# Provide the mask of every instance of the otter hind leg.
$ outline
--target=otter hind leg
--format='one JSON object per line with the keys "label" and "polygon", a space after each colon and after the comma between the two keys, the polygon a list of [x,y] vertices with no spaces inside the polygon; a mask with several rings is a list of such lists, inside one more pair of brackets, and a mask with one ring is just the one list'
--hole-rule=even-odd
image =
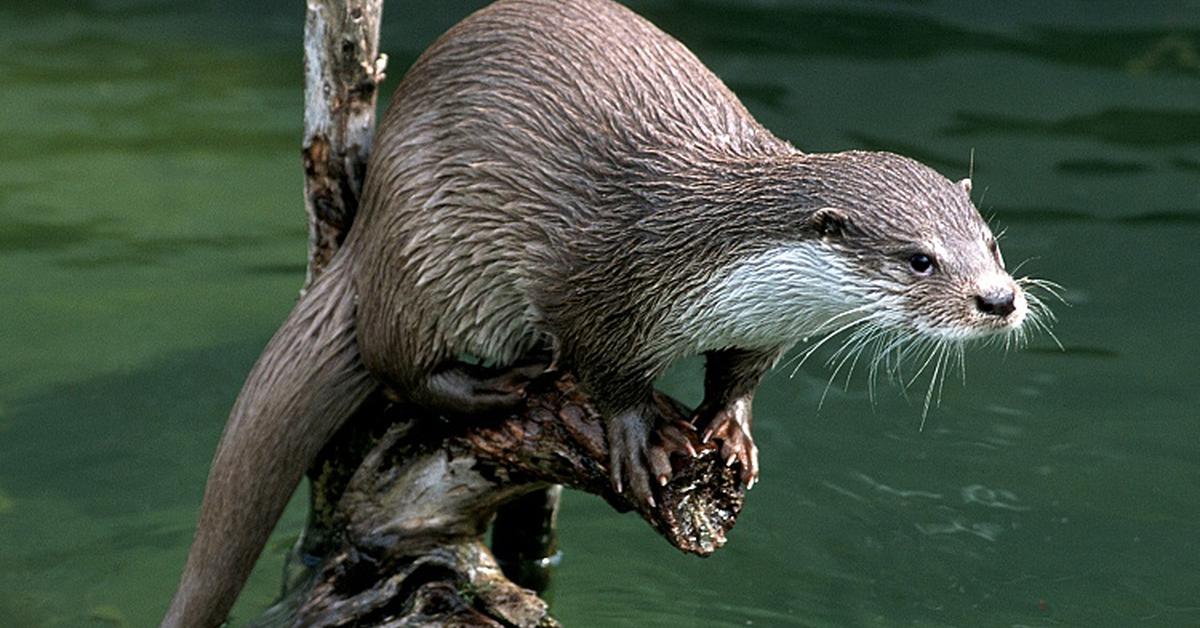
{"label": "otter hind leg", "polygon": [[429,372],[407,396],[426,408],[459,416],[468,416],[513,410],[521,404],[525,397],[525,387],[534,379],[546,372],[550,366],[548,361],[535,360],[522,362],[508,367],[494,368],[457,361],[448,362]]}

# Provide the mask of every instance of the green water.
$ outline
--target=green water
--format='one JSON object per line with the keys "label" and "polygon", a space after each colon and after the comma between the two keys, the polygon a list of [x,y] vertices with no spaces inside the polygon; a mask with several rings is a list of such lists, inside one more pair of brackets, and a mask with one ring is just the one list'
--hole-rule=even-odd
{"label": "green water", "polygon": [[[965,387],[952,380],[921,431],[921,385],[907,399],[885,386],[872,404],[861,376],[832,388],[818,411],[829,372],[817,364],[771,376],[758,400],[756,429],[764,470],[727,548],[706,561],[679,555],[632,516],[620,516],[589,495],[567,494],[561,523],[565,558],[550,595],[556,615],[571,626],[1200,626],[1200,323],[1200,2],[1152,3],[820,3],[657,0],[634,5],[698,52],[766,125],[804,149],[885,148],[919,157],[955,179],[966,175],[973,150],[976,199],[996,224],[1007,228],[1006,259],[1068,288],[1056,330],[1065,351],[1043,336],[1022,353],[972,352]],[[0,626],[150,626],[163,613],[183,562],[212,449],[245,372],[294,299],[303,275],[305,243],[300,188],[302,2],[167,2],[160,0],[50,1],[0,5],[0,596]],[[424,46],[477,3],[403,0],[387,8],[382,46],[392,57],[391,84]],[[235,611],[244,620],[268,604],[277,588],[281,555],[304,515],[293,507]],[[692,400],[700,391],[694,364],[669,376],[665,389]]]}

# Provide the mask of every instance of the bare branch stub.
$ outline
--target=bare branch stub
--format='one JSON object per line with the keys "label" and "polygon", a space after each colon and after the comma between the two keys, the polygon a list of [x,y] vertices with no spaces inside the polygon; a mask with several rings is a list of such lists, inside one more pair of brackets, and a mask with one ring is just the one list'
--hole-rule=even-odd
{"label": "bare branch stub", "polygon": [[379,54],[378,47],[382,0],[308,0],[305,30],[305,105],[303,153],[306,207],[309,224],[309,265],[306,286],[323,270],[343,241],[357,211],[373,135],[377,87],[384,77],[387,56]]}

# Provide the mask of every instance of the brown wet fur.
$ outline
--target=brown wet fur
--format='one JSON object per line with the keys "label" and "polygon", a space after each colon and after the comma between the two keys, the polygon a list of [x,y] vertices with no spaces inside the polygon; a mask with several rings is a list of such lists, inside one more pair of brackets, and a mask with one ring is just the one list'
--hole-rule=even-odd
{"label": "brown wet fur", "polygon": [[[695,418],[705,437],[722,441],[722,454],[740,463],[747,483],[757,475],[757,453],[750,435],[750,400],[760,379],[794,338],[756,347],[695,347],[685,312],[731,263],[787,243],[834,236],[867,266],[905,254],[895,243],[922,240],[935,220],[948,238],[975,241],[987,230],[963,190],[920,164],[889,153],[804,154],[760,126],[725,85],[681,44],[620,5],[604,0],[502,0],[468,17],[435,42],[404,76],[379,127],[358,218],[328,272],[298,304],[248,377],[216,454],[197,531],[182,582],[164,626],[214,626],[226,616],[287,500],[316,452],[366,395],[382,384],[395,395],[461,416],[507,405],[519,398],[520,382],[505,378],[503,368],[549,347],[557,364],[576,373],[607,420],[615,483],[650,501],[651,485],[670,472],[669,455],[689,452],[688,426],[654,426],[645,418],[654,379],[682,356],[708,351],[705,401]],[[465,354],[501,368],[481,372],[457,361]],[[838,220],[825,221],[816,210],[837,207]]]}

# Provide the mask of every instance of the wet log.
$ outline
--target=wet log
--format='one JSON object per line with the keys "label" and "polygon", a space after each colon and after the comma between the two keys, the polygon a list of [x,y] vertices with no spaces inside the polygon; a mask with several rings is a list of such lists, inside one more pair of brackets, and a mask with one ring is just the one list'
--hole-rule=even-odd
{"label": "wet log", "polygon": [[[678,550],[706,557],[724,544],[745,497],[735,468],[727,467],[714,447],[697,445],[700,455],[675,459],[676,476],[659,491],[656,508],[634,503],[614,491],[607,472],[608,452],[602,421],[568,373],[550,373],[529,385],[524,410],[516,414],[450,422],[403,404],[389,404],[368,431],[332,447],[342,449],[341,459],[332,454],[325,461],[357,460],[351,452],[365,452],[344,484],[333,480],[337,471],[314,483],[334,505],[309,523],[322,530],[322,546],[309,545],[303,556],[310,566],[301,578],[293,578],[284,599],[264,618],[263,624],[322,627],[372,625],[557,626],[536,594],[505,577],[482,539],[498,508],[515,499],[560,484],[599,495],[620,511],[634,510]],[[661,421],[687,418],[688,412],[668,397],[659,394],[657,406]]]}

